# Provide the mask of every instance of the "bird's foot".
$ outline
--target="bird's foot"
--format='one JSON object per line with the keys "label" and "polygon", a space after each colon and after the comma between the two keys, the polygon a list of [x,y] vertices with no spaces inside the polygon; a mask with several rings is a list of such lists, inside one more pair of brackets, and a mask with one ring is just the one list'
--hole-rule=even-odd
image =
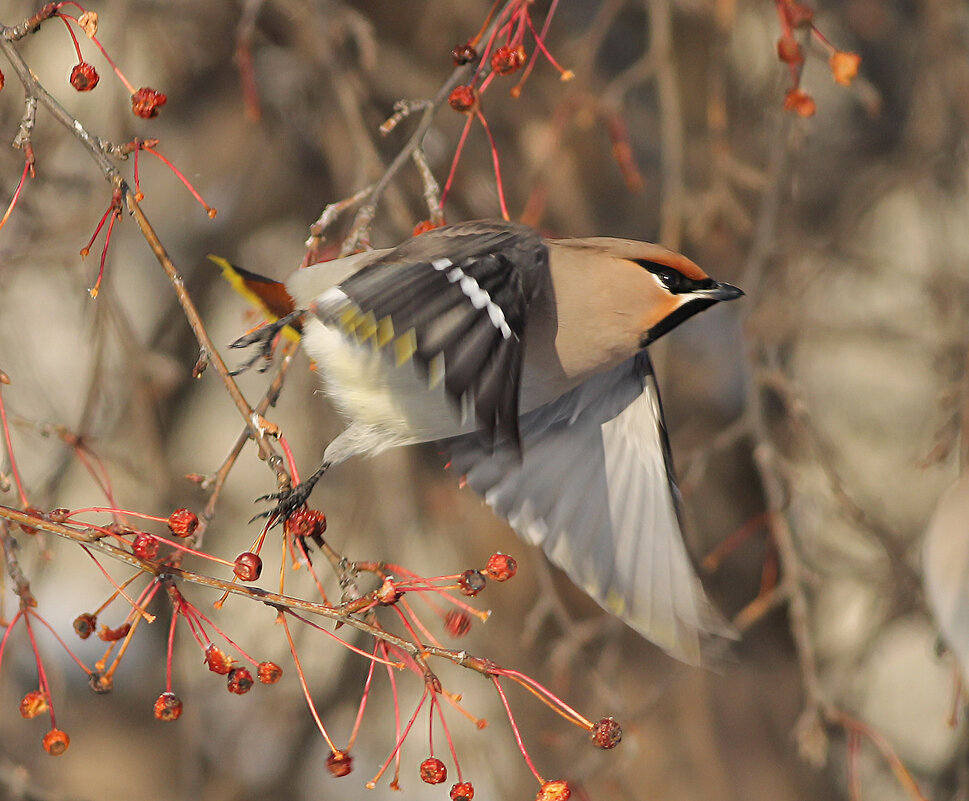
{"label": "bird's foot", "polygon": [[259,372],[264,372],[270,364],[274,343],[278,334],[284,328],[297,320],[303,314],[303,310],[298,310],[247,333],[230,344],[230,348],[236,349],[247,348],[253,345],[258,345],[252,356],[238,368],[232,371],[230,375],[235,376],[247,371],[261,358],[264,362]]}
{"label": "bird's foot", "polygon": [[316,484],[329,467],[329,463],[324,463],[318,470],[305,480],[288,489],[262,496],[255,500],[260,501],[276,501],[275,506],[254,516],[249,522],[264,518],[269,519],[268,527],[271,528],[281,522],[285,522],[298,510],[305,507]]}

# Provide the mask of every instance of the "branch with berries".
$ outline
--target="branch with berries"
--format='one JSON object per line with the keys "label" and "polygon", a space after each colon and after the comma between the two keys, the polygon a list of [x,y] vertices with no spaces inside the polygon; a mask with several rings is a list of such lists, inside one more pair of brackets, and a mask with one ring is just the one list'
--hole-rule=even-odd
{"label": "branch with berries", "polygon": [[[243,695],[258,684],[273,685],[284,676],[280,665],[251,656],[197,603],[193,587],[220,593],[213,607],[219,612],[232,596],[270,607],[285,635],[308,709],[331,753],[327,765],[335,777],[351,772],[352,753],[378,665],[386,675],[397,708],[399,672],[414,674],[425,689],[404,727],[396,708],[395,747],[367,786],[375,785],[394,762],[392,788],[400,782],[401,749],[422,709],[428,714],[427,755],[416,772],[426,784],[445,783],[449,766],[434,750],[435,731],[444,737],[457,780],[449,791],[452,801],[471,801],[475,788],[462,771],[444,708],[483,729],[485,722],[462,707],[460,694],[447,690],[430,665],[438,659],[487,677],[501,701],[519,750],[537,781],[541,801],[569,798],[568,783],[544,778],[530,758],[504,685],[515,683],[587,733],[598,748],[611,749],[622,739],[619,724],[609,716],[593,723],[535,679],[484,657],[442,645],[423,618],[436,617],[449,637],[460,638],[488,615],[467,603],[491,584],[512,579],[517,568],[513,557],[495,553],[484,567],[428,578],[402,566],[382,561],[351,561],[335,551],[325,537],[326,519],[321,512],[303,507],[283,520],[278,589],[260,587],[269,525],[235,559],[223,559],[203,548],[203,536],[215,513],[216,500],[246,441],[252,438],[283,489],[298,478],[285,436],[262,416],[280,393],[295,348],[289,348],[262,400],[253,408],[243,396],[209,336],[176,266],[144,210],[138,160],[146,152],[167,164],[212,218],[215,212],[158,149],[159,139],[137,137],[119,146],[94,134],[51,95],[24,60],[17,43],[61,23],[66,25],[77,59],[67,79],[73,90],[87,94],[107,91],[95,65],[84,56],[84,34],[129,92],[133,115],[148,121],[157,116],[167,96],[149,87],[134,88],[97,38],[98,15],[74,2],[49,3],[17,26],[0,26],[0,51],[25,91],[25,110],[15,144],[26,155],[23,176],[0,226],[15,212],[29,177],[36,178],[43,154],[34,153],[32,134],[38,113],[47,114],[75,137],[110,185],[110,200],[81,256],[86,257],[104,231],[98,274],[88,291],[92,302],[98,298],[115,226],[129,214],[168,278],[200,348],[194,376],[213,366],[246,426],[216,476],[197,480],[211,490],[210,503],[201,517],[182,507],[163,517],[120,507],[103,461],[83,437],[66,430],[57,433],[104,494],[105,504],[42,511],[30,501],[31,490],[21,478],[3,396],[17,391],[7,374],[0,373],[0,408],[6,460],[22,507],[0,506],[0,541],[17,608],[10,616],[0,614],[0,661],[25,638],[36,662],[37,688],[24,696],[19,709],[25,720],[47,714],[50,724],[42,746],[51,756],[66,752],[71,739],[58,725],[38,631],[45,631],[63,648],[97,694],[108,693],[139,632],[159,621],[151,606],[167,609],[166,685],[152,706],[155,718],[170,723],[183,715],[184,703],[175,691],[172,667],[180,622],[198,648],[208,670],[225,678],[228,693]],[[463,47],[454,73],[431,102],[400,107],[385,132],[418,107],[424,112],[419,126],[377,183],[338,210],[361,206],[343,248],[355,249],[369,245],[369,227],[384,191],[405,164],[412,162],[422,179],[431,225],[443,224],[443,207],[462,150],[459,145],[444,192],[440,191],[423,154],[422,141],[439,106],[456,106],[455,87],[475,97],[469,118],[481,123],[490,143],[502,212],[506,215],[497,151],[478,99],[495,77],[523,71],[515,96],[540,55],[560,69],[544,43],[555,6],[554,2],[539,33],[527,1],[498,2],[478,34]],[[59,536],[94,566],[111,588],[99,607],[78,613],[72,626],[78,639],[101,641],[105,649],[92,665],[85,662],[43,616],[17,553],[24,545],[47,549],[47,535]],[[293,627],[312,629],[371,663],[353,731],[340,747],[317,712],[292,632]],[[319,553],[340,585],[340,600],[330,600],[313,558]],[[351,628],[371,639],[372,647],[364,650],[313,619]],[[312,593],[289,593],[287,577],[297,570],[310,575]],[[104,565],[105,558],[129,567],[129,577],[117,581]],[[134,168],[130,183],[120,165],[130,159]],[[322,221],[313,231],[320,239],[328,223]],[[470,54],[484,42],[482,56]]]}

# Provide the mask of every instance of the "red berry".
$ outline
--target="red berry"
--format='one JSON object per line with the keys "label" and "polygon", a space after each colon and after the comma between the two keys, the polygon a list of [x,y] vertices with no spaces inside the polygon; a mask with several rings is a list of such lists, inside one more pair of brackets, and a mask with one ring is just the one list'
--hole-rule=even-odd
{"label": "red berry", "polygon": [[282,668],[275,663],[266,661],[259,663],[257,670],[257,677],[260,682],[264,684],[273,684],[279,681],[283,673]]}
{"label": "red berry", "polygon": [[0,89],[1,91],[5,83],[5,78],[1,70],[0,73]]}
{"label": "red berry", "polygon": [[326,530],[326,517],[321,511],[303,507],[295,510],[284,520],[284,529],[285,533],[304,539],[319,539]]}
{"label": "red berry", "polygon": [[567,782],[560,780],[552,780],[543,783],[537,796],[535,801],[567,801],[571,796],[571,790]]}
{"label": "red berry", "polygon": [[227,681],[227,688],[232,693],[241,695],[247,693],[252,687],[254,683],[252,676],[249,670],[243,667],[237,667],[231,669],[228,674]]}
{"label": "red berry", "polygon": [[526,54],[523,46],[520,45],[513,48],[509,46],[502,46],[497,48],[494,52],[491,58],[491,66],[493,71],[503,76],[512,74],[520,69],[525,64],[526,58]]}
{"label": "red berry", "polygon": [[34,690],[26,694],[21,701],[19,709],[22,717],[26,719],[32,719],[46,711],[49,707],[46,694],[39,690]]}
{"label": "red berry", "polygon": [[167,102],[167,96],[148,87],[142,87],[135,92],[131,97],[132,103],[132,110],[135,115],[146,119],[153,118],[158,115],[158,108]]}
{"label": "red berry", "polygon": [[255,581],[260,577],[262,568],[262,560],[257,554],[250,552],[244,552],[236,557],[233,568],[233,572],[240,580],[248,582]]}
{"label": "red berry", "polygon": [[85,62],[81,62],[73,67],[70,76],[70,83],[77,91],[82,92],[89,91],[95,88],[99,81],[99,77],[93,65]]}
{"label": "red berry", "polygon": [[471,627],[471,618],[466,612],[458,610],[449,610],[445,619],[445,629],[450,636],[454,638],[459,638],[465,636],[469,631]]}
{"label": "red berry", "polygon": [[517,574],[517,562],[513,557],[499,552],[492,555],[489,559],[483,572],[496,581],[501,582],[509,580]]}
{"label": "red berry", "polygon": [[82,639],[87,639],[96,631],[97,617],[89,613],[83,613],[73,620],[73,627],[77,635]]}
{"label": "red berry", "polygon": [[591,736],[594,744],[598,747],[604,749],[611,749],[615,747],[621,742],[622,736],[622,730],[620,725],[612,716],[598,720],[594,725],[591,731]]}
{"label": "red berry", "polygon": [[168,527],[176,537],[187,537],[194,533],[199,524],[198,517],[192,512],[185,508],[179,508],[172,512],[168,520]]}
{"label": "red berry", "polygon": [[172,721],[176,720],[181,716],[183,707],[182,702],[173,692],[163,692],[156,700],[154,704],[153,711],[154,717],[161,721]]}
{"label": "red berry", "polygon": [[327,759],[326,764],[328,769],[333,776],[338,778],[348,775],[352,770],[352,758],[350,754],[346,752],[337,750],[331,753]]}
{"label": "red berry", "polygon": [[477,59],[478,55],[476,50],[469,42],[458,45],[453,48],[451,53],[453,62],[455,66],[461,66],[469,63]]}
{"label": "red berry", "polygon": [[473,597],[482,591],[486,585],[486,579],[483,573],[477,570],[466,570],[458,580],[459,589],[462,594],[469,597]]}
{"label": "red berry", "polygon": [[474,796],[474,788],[470,782],[461,782],[453,785],[450,791],[450,797],[451,801],[471,801]]}
{"label": "red berry", "polygon": [[[18,525],[25,534],[30,535],[35,535],[39,529],[24,523],[19,523]],[[36,517],[43,517],[42,511],[35,507],[29,506],[24,509],[25,514]]]}
{"label": "red berry", "polygon": [[472,85],[462,85],[457,87],[451,92],[448,102],[452,109],[464,113],[469,113],[475,110],[478,105],[478,92]]}
{"label": "red berry", "polygon": [[55,728],[50,730],[45,734],[42,742],[45,751],[52,756],[57,756],[63,754],[68,748],[70,743],[70,739],[66,732]]}
{"label": "red berry", "polygon": [[212,643],[210,643],[206,646],[204,660],[209,670],[220,675],[225,675],[229,673],[233,665],[233,660],[227,654]]}
{"label": "red berry", "polygon": [[134,554],[141,559],[150,561],[156,558],[158,553],[160,544],[158,538],[150,534],[142,532],[137,534],[132,544],[132,549]]}
{"label": "red berry", "polygon": [[447,775],[446,767],[440,759],[433,757],[429,757],[422,762],[420,766],[420,778],[426,783],[434,785],[442,783],[446,781]]}

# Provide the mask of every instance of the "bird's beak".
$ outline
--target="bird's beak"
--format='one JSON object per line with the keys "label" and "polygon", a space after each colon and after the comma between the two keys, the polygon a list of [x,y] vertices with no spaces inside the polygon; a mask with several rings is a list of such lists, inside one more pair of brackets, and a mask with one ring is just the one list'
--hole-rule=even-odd
{"label": "bird's beak", "polygon": [[717,283],[715,286],[708,289],[698,290],[693,290],[690,294],[701,298],[705,298],[714,301],[727,301],[736,299],[746,294],[739,288],[727,283]]}

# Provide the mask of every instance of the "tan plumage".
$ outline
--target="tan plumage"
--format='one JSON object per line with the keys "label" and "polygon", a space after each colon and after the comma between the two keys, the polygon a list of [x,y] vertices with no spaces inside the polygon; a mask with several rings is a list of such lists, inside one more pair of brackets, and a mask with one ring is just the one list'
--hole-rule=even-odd
{"label": "tan plumage", "polygon": [[[734,287],[716,283],[685,257],[649,243],[607,238],[544,240],[530,228],[509,223],[486,221],[434,230],[393,249],[369,252],[300,270],[286,283],[298,306],[312,311],[304,330],[305,348],[318,364],[326,391],[350,424],[325,450],[324,467],[357,454],[374,454],[394,445],[440,441],[473,488],[526,539],[539,545],[598,601],[676,657],[699,662],[700,634],[726,631],[702,594],[680,535],[671,465],[659,399],[645,345],[697,311],[743,294]],[[398,364],[403,355],[418,365]]]}

